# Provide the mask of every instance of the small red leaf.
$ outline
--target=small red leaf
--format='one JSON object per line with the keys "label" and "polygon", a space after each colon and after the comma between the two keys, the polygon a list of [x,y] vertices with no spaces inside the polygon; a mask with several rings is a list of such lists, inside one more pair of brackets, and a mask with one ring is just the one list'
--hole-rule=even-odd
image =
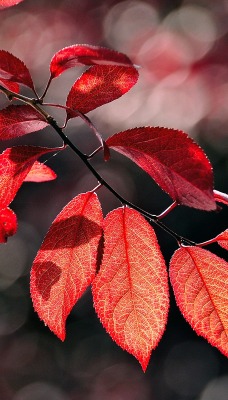
{"label": "small red leaf", "polygon": [[[0,79],[0,85],[1,85],[7,89],[16,93],[19,93],[19,85],[16,83],[5,80],[1,78]],[[0,90],[1,92],[1,88]]]}
{"label": "small red leaf", "polygon": [[6,243],[9,236],[13,236],[16,233],[17,229],[17,218],[15,214],[10,208],[7,207],[0,210],[0,243]]}
{"label": "small red leaf", "polygon": [[[98,107],[114,100],[120,97],[131,89],[136,83],[138,79],[138,72],[134,67],[116,66],[103,65],[95,66],[97,65],[91,67],[85,72],[81,76],[74,84],[70,91],[67,99],[66,106],[74,110],[77,110],[84,114]],[[75,117],[75,113],[67,112],[68,119]]]}
{"label": "small red leaf", "polygon": [[10,148],[6,149],[0,156],[0,203],[2,208],[7,207],[13,200],[17,192],[28,174],[34,163],[41,155],[51,152],[62,150],[62,148],[49,148],[30,146],[17,146]]}
{"label": "small red leaf", "polygon": [[128,66],[132,66],[132,63],[129,58],[125,55],[116,51],[101,47],[97,46],[87,45],[81,45],[77,44],[62,49],[55,54],[52,59],[50,65],[50,70],[52,79],[58,76],[63,72],[68,69],[74,67],[78,65],[93,65],[97,64],[102,65],[113,65]]}
{"label": "small red leaf", "polygon": [[215,201],[220,202],[226,205],[228,205],[228,194],[220,192],[220,191],[215,190],[213,191],[214,195]]}
{"label": "small red leaf", "polygon": [[37,131],[42,129],[48,125],[48,124],[43,116],[29,105],[11,105],[0,111],[0,140],[6,140],[17,137]]}
{"label": "small red leaf", "polygon": [[44,164],[37,161],[35,161],[35,162],[24,180],[24,182],[43,182],[50,181],[56,179],[57,175],[56,174],[51,168]]}
{"label": "small red leaf", "polygon": [[204,210],[215,210],[216,208],[213,191],[213,171],[210,163],[202,149],[190,138],[182,131],[167,128],[157,127],[141,127],[127,130],[116,134],[106,140],[106,144],[110,147],[129,158],[150,175],[162,189],[168,193],[173,200],[180,204]]}
{"label": "small red leaf", "polygon": [[215,240],[213,241],[217,241],[219,245],[227,250],[228,250],[228,229],[225,230],[225,231],[216,236]]}
{"label": "small red leaf", "polygon": [[10,81],[14,83],[22,84],[30,88],[34,91],[34,87],[30,73],[28,69],[22,61],[10,53],[4,50],[0,50],[0,80],[2,79]]}
{"label": "small red leaf", "polygon": [[47,235],[34,261],[31,273],[31,294],[34,307],[39,316],[50,329],[63,341],[65,337],[65,325],[66,319],[75,303],[81,296],[94,278],[96,271],[96,261],[98,246],[102,233],[102,213],[99,201],[96,194],[89,192],[84,194],[81,194],[68,203],[53,222]]}
{"label": "small red leaf", "polygon": [[152,350],[156,347],[164,332],[167,319],[169,300],[166,266],[158,244],[154,230],[144,218],[138,212],[128,208],[119,208],[108,214],[104,221],[104,235],[105,245],[101,268],[93,283],[93,293],[95,309],[103,325],[114,341],[125,350],[134,355],[140,363],[144,371],[146,370]]}
{"label": "small red leaf", "polygon": [[16,5],[23,1],[24,0],[0,0],[0,10],[6,8]]}
{"label": "small red leaf", "polygon": [[207,339],[209,343],[218,348],[224,355],[228,356],[228,264],[226,261],[207,250],[197,247],[182,247],[175,252],[170,263],[170,277],[177,303],[182,313],[193,329],[201,336]]}

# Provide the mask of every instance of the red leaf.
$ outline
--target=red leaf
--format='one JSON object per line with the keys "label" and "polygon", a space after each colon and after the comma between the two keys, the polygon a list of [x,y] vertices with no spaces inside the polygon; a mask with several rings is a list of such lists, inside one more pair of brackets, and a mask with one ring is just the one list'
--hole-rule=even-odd
{"label": "red leaf", "polygon": [[154,230],[144,218],[138,212],[128,208],[120,208],[111,212],[104,220],[104,233],[105,245],[102,264],[100,271],[93,282],[93,288],[94,306],[103,325],[114,341],[120,346],[136,357],[145,371],[147,367],[152,350],[156,347],[165,329],[169,304],[167,273],[165,263],[158,244]]}
{"label": "red leaf", "polygon": [[125,55],[116,51],[101,47],[97,46],[85,45],[81,45],[77,44],[62,49],[55,54],[52,59],[50,65],[50,70],[52,79],[58,76],[63,72],[68,69],[80,65],[113,65],[128,66],[132,66],[132,63],[129,58]]}
{"label": "red leaf", "polygon": [[49,148],[29,146],[16,146],[11,148],[6,149],[0,156],[0,203],[2,208],[7,207],[13,200],[17,192],[28,174],[34,163],[40,156],[49,152],[58,151],[63,148]]}
{"label": "red leaf", "polygon": [[214,195],[215,201],[220,202],[224,204],[228,205],[228,194],[220,192],[221,191],[214,190],[213,193],[214,191]]}
{"label": "red leaf", "polygon": [[204,210],[216,210],[216,205],[213,193],[213,173],[211,165],[205,154],[197,144],[182,131],[159,127],[141,127],[127,130],[116,134],[106,140],[106,145],[129,158],[150,175],[162,189],[168,193],[173,200],[180,204]]}
{"label": "red leaf", "polygon": [[16,5],[23,1],[24,0],[0,0],[0,10],[6,8]]}
{"label": "red leaf", "polygon": [[39,316],[50,329],[63,341],[65,337],[65,321],[75,303],[82,295],[95,276],[96,270],[96,259],[98,246],[102,233],[102,213],[99,201],[96,194],[89,192],[75,197],[71,202],[67,204],[54,221],[34,261],[31,274],[31,294],[34,307]]}
{"label": "red leaf", "polygon": [[219,245],[227,250],[228,250],[228,229],[225,230],[225,231],[216,236],[215,241],[217,241]]}
{"label": "red leaf", "polygon": [[171,260],[170,267],[170,277],[177,303],[182,313],[193,329],[201,336],[207,339],[209,343],[218,348],[224,354],[228,357],[228,263],[209,251],[198,247],[182,247],[175,252]]}
{"label": "red leaf", "polygon": [[55,173],[51,168],[44,164],[37,161],[35,161],[35,162],[24,180],[24,182],[43,182],[50,181],[56,179],[57,175]]}
{"label": "red leaf", "polygon": [[11,105],[0,111],[0,139],[5,140],[25,135],[42,129],[48,125],[48,124],[43,116],[29,105]]}
{"label": "red leaf", "polygon": [[[1,85],[7,89],[16,93],[19,93],[19,85],[16,83],[5,80],[1,78],[0,81],[0,85]],[[0,90],[1,92],[1,88]]]}
{"label": "red leaf", "polygon": [[11,209],[7,207],[0,210],[0,243],[6,243],[9,236],[11,236],[15,234],[17,230],[17,218],[15,214]]}
{"label": "red leaf", "polygon": [[22,61],[10,53],[4,50],[0,50],[0,80],[2,79],[10,81],[14,83],[22,84],[30,88],[34,91],[34,87],[30,73],[28,69]]}
{"label": "red leaf", "polygon": [[[136,83],[138,79],[138,71],[133,67],[101,65],[90,67],[87,71],[83,73],[79,79],[75,82],[69,93],[66,104],[70,109],[77,110],[84,114],[98,107],[114,100],[120,97],[131,89]],[[68,119],[75,117],[75,113],[67,112]]]}

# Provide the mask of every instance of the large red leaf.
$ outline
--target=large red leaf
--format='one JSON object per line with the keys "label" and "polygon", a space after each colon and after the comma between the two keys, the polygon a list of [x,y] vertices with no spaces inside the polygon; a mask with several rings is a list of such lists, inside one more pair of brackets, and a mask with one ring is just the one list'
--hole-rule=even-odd
{"label": "large red leaf", "polygon": [[205,154],[197,144],[182,131],[159,127],[142,127],[128,130],[118,133],[107,139],[106,144],[110,147],[129,158],[150,175],[162,189],[168,193],[177,203],[191,207],[206,210],[215,210],[216,208],[213,191],[213,173],[211,165]]}
{"label": "large red leaf", "polygon": [[30,73],[28,69],[22,61],[10,53],[4,50],[0,50],[0,80],[2,79],[10,81],[15,83],[22,84],[30,88],[34,91],[34,87]]}
{"label": "large red leaf", "polygon": [[[96,65],[91,67],[85,72],[81,76],[74,84],[69,93],[66,104],[71,109],[80,111],[82,113],[86,113],[102,105],[112,101],[120,97],[131,89],[136,83],[138,79],[138,71],[133,67],[120,66],[100,65]],[[68,112],[68,119],[76,116],[75,113]]]}
{"label": "large red leaf", "polygon": [[152,350],[156,347],[164,331],[168,313],[169,301],[166,266],[158,244],[154,230],[144,218],[138,212],[128,208],[120,208],[111,212],[104,220],[104,234],[105,246],[101,268],[93,283],[93,293],[95,309],[103,325],[114,341],[124,349],[135,356],[141,364],[144,371],[146,370]]}
{"label": "large red leaf", "polygon": [[6,149],[0,156],[0,204],[1,208],[7,207],[13,200],[15,196],[33,165],[34,163],[40,156],[49,152],[58,151],[63,148],[49,148],[30,146],[16,146],[11,148]]}
{"label": "large red leaf", "polygon": [[102,214],[100,204],[96,194],[89,192],[84,194],[80,194],[67,204],[54,221],[34,261],[31,273],[31,294],[34,307],[39,316],[50,329],[63,341],[65,337],[65,325],[66,319],[72,308],[94,278],[96,271],[96,261],[98,246],[102,233]]}
{"label": "large red leaf", "polygon": [[228,357],[228,263],[209,251],[198,247],[182,247],[175,252],[170,263],[170,277],[177,303],[182,313],[193,329],[201,336],[207,339],[209,343],[218,348],[224,354]]}
{"label": "large red leaf", "polygon": [[16,5],[23,1],[24,0],[0,0],[0,10],[6,8]]}
{"label": "large red leaf", "polygon": [[77,44],[62,49],[56,53],[53,57],[51,61],[50,66],[51,77],[54,78],[58,76],[63,72],[68,69],[74,67],[78,65],[93,65],[97,64],[102,65],[120,65],[131,66],[132,64],[129,58],[125,55],[116,51],[110,49],[97,46],[87,45],[81,45]]}
{"label": "large red leaf", "polygon": [[56,174],[52,169],[45,164],[35,161],[32,167],[24,180],[24,182],[43,182],[50,181],[55,179],[57,175]]}
{"label": "large red leaf", "polygon": [[9,236],[11,236],[15,234],[17,230],[17,218],[14,212],[8,207],[5,208],[1,209],[0,210],[0,243],[6,243]]}
{"label": "large red leaf", "polygon": [[26,134],[40,130],[47,126],[48,124],[43,116],[29,105],[11,105],[0,111],[0,140],[6,140],[17,137],[22,136]]}

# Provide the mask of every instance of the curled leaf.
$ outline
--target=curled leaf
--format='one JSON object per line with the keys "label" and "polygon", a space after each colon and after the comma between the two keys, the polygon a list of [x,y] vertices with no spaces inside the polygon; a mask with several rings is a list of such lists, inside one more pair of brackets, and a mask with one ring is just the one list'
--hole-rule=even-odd
{"label": "curled leaf", "polygon": [[76,44],[62,49],[55,54],[52,59],[50,65],[51,79],[55,78],[68,69],[74,67],[78,65],[110,65],[129,66],[133,65],[129,58],[125,55],[116,51],[110,49],[97,46]]}

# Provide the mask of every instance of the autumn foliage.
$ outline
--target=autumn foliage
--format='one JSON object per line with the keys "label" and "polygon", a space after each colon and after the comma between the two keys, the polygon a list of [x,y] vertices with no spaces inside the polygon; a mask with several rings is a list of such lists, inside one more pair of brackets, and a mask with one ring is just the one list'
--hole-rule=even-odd
{"label": "autumn foliage", "polygon": [[[38,96],[29,70],[21,60],[4,50],[0,50],[0,90],[10,101],[19,100],[22,104],[10,104],[0,112],[0,139],[5,140],[17,138],[50,126],[63,139],[63,146],[52,148],[20,145],[6,149],[0,156],[0,242],[4,243],[17,231],[17,217],[9,207],[24,182],[42,182],[56,179],[56,173],[38,159],[45,154],[61,152],[70,147],[85,164],[98,181],[98,186],[76,196],[66,205],[53,222],[35,258],[31,272],[31,295],[34,307],[40,318],[62,341],[66,338],[66,320],[73,307],[91,284],[95,310],[107,332],[118,345],[136,357],[145,372],[151,355],[165,331],[169,307],[169,277],[179,309],[193,329],[228,357],[228,265],[226,261],[202,247],[215,242],[228,251],[228,229],[204,243],[196,243],[175,233],[160,220],[174,208],[181,205],[207,211],[218,211],[217,202],[228,206],[228,196],[214,189],[212,167],[203,150],[184,131],[162,127],[139,127],[116,133],[105,141],[90,120],[85,114],[124,95],[138,82],[139,70],[126,55],[106,48],[87,45],[74,45],[56,52],[50,63],[50,76],[43,94]],[[103,151],[105,161],[119,153],[129,159],[150,176],[172,199],[171,206],[160,215],[153,215],[126,200],[107,183],[90,162],[91,155],[84,155],[65,134],[68,119],[81,118],[94,132],[101,146],[93,152]],[[63,129],[45,110],[45,98],[52,81],[69,69],[83,64],[86,69],[73,85],[68,94],[65,105],[55,105],[65,110],[66,121]],[[176,239],[178,248],[171,259],[169,274],[155,232],[150,222],[158,225]],[[120,207],[113,210],[104,218],[97,193],[102,185],[112,192],[121,202]],[[31,98],[24,96],[21,91],[23,85],[31,91]],[[0,2],[0,7],[8,6],[19,2]]]}

